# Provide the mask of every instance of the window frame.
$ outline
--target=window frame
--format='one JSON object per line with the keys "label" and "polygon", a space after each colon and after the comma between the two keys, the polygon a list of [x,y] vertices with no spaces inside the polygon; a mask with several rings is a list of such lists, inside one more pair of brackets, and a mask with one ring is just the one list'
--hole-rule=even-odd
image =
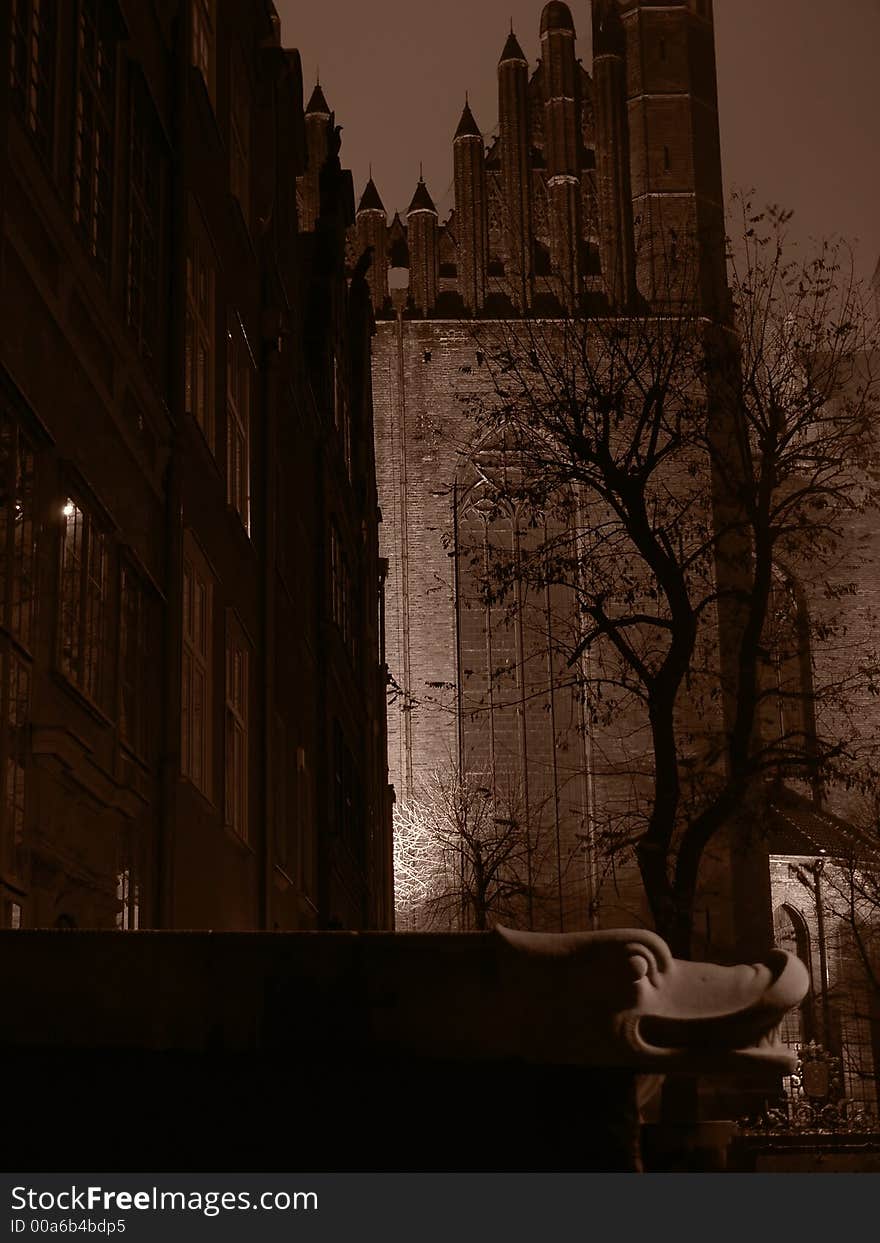
{"label": "window frame", "polygon": [[[151,758],[152,689],[155,624],[155,597],[153,589],[131,555],[124,551],[120,558],[118,579],[119,631],[117,688],[117,717],[120,743],[142,763],[149,763]],[[136,634],[132,661],[127,661],[130,614],[128,602],[133,593],[136,604],[134,623]],[[135,707],[133,711],[126,711],[126,689],[131,693]]]}
{"label": "window frame", "polygon": [[163,228],[166,169],[158,119],[143,73],[132,65],[129,84],[128,183],[126,276],[125,291],[126,321],[136,340],[138,351],[148,371],[155,375],[158,371],[161,359],[161,298],[160,283],[164,255]]}
{"label": "window frame", "polygon": [[[214,637],[213,633],[215,578],[190,532],[185,533],[181,583],[181,683],[180,776],[202,794],[209,803],[214,804],[213,783],[213,665]],[[202,726],[200,738],[195,729],[196,715],[193,706],[197,701],[195,693],[199,672],[202,676],[200,710]],[[198,587],[204,589],[198,612],[195,607]],[[188,572],[192,584],[191,599],[187,584]],[[201,625],[193,625],[197,616],[201,616]]]}
{"label": "window frame", "polygon": [[216,101],[216,0],[190,0],[190,62],[203,79],[209,99],[214,108]]}
{"label": "window frame", "polygon": [[250,695],[250,659],[251,647],[235,614],[230,611],[227,615],[225,655],[224,796],[224,825],[246,845],[249,841],[250,779],[249,749]]}
{"label": "window frame", "polygon": [[227,450],[226,455],[227,503],[237,514],[247,534],[251,536],[251,448],[253,373],[251,354],[240,318],[234,313],[230,313],[227,335],[227,399],[226,403],[227,423],[226,434]]}
{"label": "window frame", "polygon": [[202,231],[191,224],[188,230],[185,279],[186,291],[184,380],[184,409],[196,422],[212,454],[216,454],[217,443],[216,392],[216,269],[213,250]]}
{"label": "window frame", "polygon": [[251,215],[251,137],[252,115],[250,86],[241,51],[237,45],[233,45],[230,61],[229,115],[228,123],[230,192],[239,204],[246,228],[250,231]]}
{"label": "window frame", "polygon": [[[118,114],[120,20],[113,0],[78,0],[74,88],[73,178],[72,182],[74,222],[87,251],[104,281],[110,283],[113,264],[116,158]],[[92,40],[94,47],[94,63],[86,63],[88,13],[92,11]],[[86,115],[91,119],[91,137],[86,141]]]}
{"label": "window frame", "polygon": [[[56,632],[56,668],[65,681],[89,702],[103,713],[107,689],[108,628],[110,607],[110,525],[80,487],[70,484],[61,505],[61,523],[58,564],[58,611]],[[70,523],[78,514],[82,520],[78,541],[80,546],[71,556],[76,559],[68,566]],[[75,601],[67,588],[68,581],[76,586]],[[73,654],[66,654],[65,647],[68,637]],[[95,549],[99,560],[95,565]]]}
{"label": "window frame", "polygon": [[11,40],[9,70],[11,111],[17,116],[46,160],[51,163],[54,152],[57,85],[58,19],[58,0],[11,0]]}

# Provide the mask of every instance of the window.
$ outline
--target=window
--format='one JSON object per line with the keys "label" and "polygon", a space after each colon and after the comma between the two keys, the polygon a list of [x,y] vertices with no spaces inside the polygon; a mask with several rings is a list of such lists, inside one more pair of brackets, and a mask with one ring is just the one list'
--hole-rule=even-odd
{"label": "window", "polygon": [[226,658],[226,752],[225,783],[225,813],[227,825],[246,842],[248,835],[248,652],[243,640],[234,623],[230,622],[227,635]]}
{"label": "window", "polygon": [[347,561],[342,550],[339,533],[334,523],[330,526],[330,576],[331,616],[347,647],[351,645],[353,636],[352,613],[352,581]]}
{"label": "window", "polygon": [[159,287],[161,207],[163,163],[157,124],[143,78],[135,72],[132,82],[130,117],[130,166],[126,300],[127,323],[135,336],[139,351],[148,369],[155,370],[159,347]]}
{"label": "window", "polygon": [[29,714],[31,671],[26,655],[33,641],[34,604],[36,583],[36,550],[34,526],[34,452],[10,410],[0,410],[0,680],[0,839],[0,868],[21,879],[24,873],[26,728]]}
{"label": "window", "polygon": [[121,740],[138,756],[145,759],[149,748],[150,732],[149,727],[152,680],[154,675],[152,665],[151,600],[139,575],[128,564],[123,564],[120,579],[120,679],[119,727]]}
{"label": "window", "polygon": [[117,30],[113,5],[107,0],[80,0],[78,40],[74,166],[74,218],[87,248],[105,279],[109,278],[111,250],[113,193],[113,148],[115,132]]}
{"label": "window", "polygon": [[183,583],[181,733],[181,775],[190,781],[206,798],[211,798],[210,768],[211,744],[211,674],[212,636],[212,583],[209,570],[190,541],[184,556]]}
{"label": "window", "polygon": [[25,840],[26,746],[31,677],[29,665],[10,647],[3,654],[2,718],[0,722],[0,753],[3,757],[0,779],[2,798],[3,827],[0,866],[11,876],[22,879],[25,873]]}
{"label": "window", "polygon": [[250,213],[250,128],[251,124],[249,90],[245,71],[240,52],[235,48],[231,66],[230,110],[229,137],[230,163],[230,188],[233,195],[239,202],[245,222],[249,225]]}
{"label": "window", "polygon": [[311,903],[317,898],[317,882],[315,828],[311,811],[311,782],[307,750],[303,747],[297,747],[296,777],[297,865],[297,880],[300,891]]}
{"label": "window", "polygon": [[192,62],[202,75],[210,98],[213,104],[215,89],[215,28],[216,0],[190,0],[192,24]]}
{"label": "window", "polygon": [[139,887],[132,876],[132,870],[130,866],[126,866],[117,875],[116,893],[117,909],[115,920],[115,925],[118,930],[137,930],[139,926]]}
{"label": "window", "polygon": [[287,740],[287,726],[283,717],[276,712],[274,722],[274,749],[273,758],[274,780],[274,838],[275,864],[282,869],[286,869],[288,865],[289,847],[288,816],[288,786],[292,778],[292,767],[289,762]]}
{"label": "window", "polygon": [[246,530],[250,530],[250,359],[243,331],[236,320],[228,332],[227,367],[227,501],[238,514]]}
{"label": "window", "polygon": [[[810,936],[808,927],[802,914],[787,905],[782,905],[774,913],[774,940],[775,946],[799,957],[811,972]],[[797,1049],[806,1041],[814,1037],[811,1007],[812,989],[810,995],[796,1008],[788,1011],[780,1026],[780,1037],[783,1043]]]}
{"label": "window", "polygon": [[185,411],[192,415],[201,429],[211,451],[215,446],[215,424],[213,400],[214,388],[214,275],[213,265],[209,261],[207,244],[191,231],[188,241],[186,280],[187,294],[185,337]]}
{"label": "window", "polygon": [[[340,371],[337,359],[334,355],[333,364],[333,405],[334,427],[341,440],[341,445],[347,473],[351,476],[352,463],[351,456],[351,418],[349,400]],[[430,361],[430,352],[426,352],[426,361]]]}
{"label": "window", "polygon": [[105,652],[107,553],[107,538],[94,519],[73,497],[67,497],[62,512],[63,525],[61,557],[59,663],[61,672],[82,692],[98,705],[102,702]]}
{"label": "window", "polygon": [[36,144],[47,157],[51,155],[54,126],[56,34],[56,0],[12,0],[12,40],[10,62],[10,88],[12,109],[30,132]]}
{"label": "window", "polygon": [[337,720],[334,724],[334,819],[336,831],[350,849],[357,860],[363,862],[365,850],[363,812],[363,800],[358,771],[352,754],[344,739],[340,724]]}
{"label": "window", "polygon": [[31,647],[32,638],[36,581],[36,551],[34,525],[34,451],[20,430],[11,411],[0,410],[0,626],[25,648]]}

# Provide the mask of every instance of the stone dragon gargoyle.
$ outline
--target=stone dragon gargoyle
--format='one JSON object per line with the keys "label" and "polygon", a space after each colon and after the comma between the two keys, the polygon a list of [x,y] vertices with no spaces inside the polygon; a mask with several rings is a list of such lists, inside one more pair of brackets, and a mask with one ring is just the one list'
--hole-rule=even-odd
{"label": "stone dragon gargoyle", "polygon": [[762,1065],[784,1074],[794,1066],[795,1055],[778,1040],[778,1027],[785,1014],[805,997],[809,982],[805,965],[784,951],[772,950],[761,963],[728,967],[676,960],[661,937],[649,931],[631,930],[545,934],[499,928],[492,935],[361,937],[363,968],[367,967],[371,1042],[417,1055],[471,1060],[510,1059],[553,1065],[608,1066],[655,1074],[679,1070],[719,1072],[751,1071]]}
{"label": "stone dragon gargoyle", "polygon": [[499,927],[496,931],[509,953],[502,955],[501,977],[508,980],[482,1021],[507,1052],[530,1061],[622,1067],[648,1073],[664,1073],[679,1070],[727,1073],[766,1067],[788,1074],[794,1067],[797,1055],[779,1040],[779,1026],[786,1013],[803,999],[810,985],[807,969],[798,959],[781,950],[771,950],[762,962],[750,965],[726,966],[674,959],[664,939],[649,931],[623,930],[561,934],[518,932]]}

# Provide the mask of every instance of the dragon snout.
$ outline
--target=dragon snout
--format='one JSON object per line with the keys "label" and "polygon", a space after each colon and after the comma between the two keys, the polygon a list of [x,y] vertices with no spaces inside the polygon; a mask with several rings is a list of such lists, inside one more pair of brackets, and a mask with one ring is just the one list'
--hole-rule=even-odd
{"label": "dragon snout", "polygon": [[729,1056],[735,1059],[764,1060],[788,1069],[794,1057],[779,1040],[779,1026],[786,1013],[801,1001],[809,989],[809,977],[804,963],[784,951],[774,950],[761,962],[746,966],[731,967],[675,962],[663,988],[642,998],[629,1029],[631,1042],[643,1054],[649,1054],[659,1060],[668,1060],[680,1053],[712,1059]]}

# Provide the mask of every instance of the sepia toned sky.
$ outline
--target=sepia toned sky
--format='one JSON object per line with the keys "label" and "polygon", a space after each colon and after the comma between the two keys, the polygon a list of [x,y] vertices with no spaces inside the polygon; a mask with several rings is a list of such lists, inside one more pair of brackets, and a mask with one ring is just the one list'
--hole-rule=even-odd
{"label": "sepia toned sky", "polygon": [[[858,243],[859,270],[870,277],[880,253],[880,0],[714,0],[725,190],[755,188],[759,203],[776,203],[794,210],[793,235],[801,241],[838,234]],[[452,140],[467,90],[477,122],[488,137],[497,125],[497,62],[512,18],[521,45],[531,61],[538,59],[540,0],[308,0],[274,0],[282,20],[283,42],[301,50],[308,99],[317,69],[328,101],[343,129],[342,162],[353,170],[359,196],[370,166],[389,215],[408,206],[418,178],[420,164],[442,218],[452,205]],[[578,33],[578,53],[590,67],[589,0],[570,3]]]}

